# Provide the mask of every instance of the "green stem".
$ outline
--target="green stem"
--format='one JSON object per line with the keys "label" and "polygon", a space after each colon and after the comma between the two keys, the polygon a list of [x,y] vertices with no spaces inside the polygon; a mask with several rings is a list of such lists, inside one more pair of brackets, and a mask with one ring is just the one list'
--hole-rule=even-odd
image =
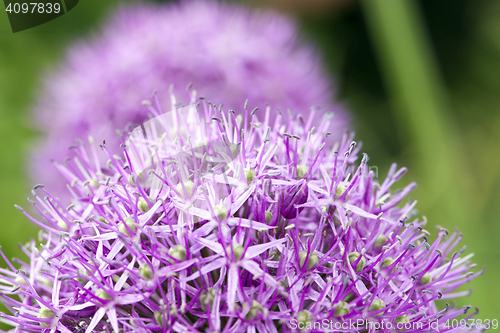
{"label": "green stem", "polygon": [[439,75],[439,71],[430,47],[416,2],[411,0],[367,0],[362,2],[364,11],[375,49],[378,55],[395,118],[399,125],[401,139],[408,150],[411,165],[416,169],[419,186],[417,197],[421,200],[419,207],[429,214],[433,222],[449,227],[457,225],[465,228],[469,212],[467,196],[468,185],[455,124],[450,112],[444,86]]}

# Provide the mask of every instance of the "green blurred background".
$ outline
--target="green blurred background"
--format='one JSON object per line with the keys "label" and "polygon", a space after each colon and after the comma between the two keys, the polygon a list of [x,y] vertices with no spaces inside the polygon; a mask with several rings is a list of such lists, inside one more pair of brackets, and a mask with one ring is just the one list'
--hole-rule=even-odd
{"label": "green blurred background", "polygon": [[[430,220],[427,229],[435,234],[435,224],[452,230],[456,225],[465,234],[463,242],[475,255],[476,271],[486,264],[486,274],[466,285],[465,290],[474,285],[473,295],[458,301],[458,305],[472,305],[480,308],[479,319],[500,319],[498,308],[500,291],[496,277],[500,275],[500,223],[500,22],[500,1],[484,0],[366,0],[312,0],[308,1],[258,0],[244,0],[247,5],[272,6],[296,16],[301,26],[304,39],[314,44],[325,59],[325,70],[335,77],[339,100],[345,103],[353,117],[357,138],[371,158],[369,165],[378,167],[381,179],[392,162],[408,166],[409,172],[400,182],[399,187],[416,180],[420,186],[411,196],[419,201],[418,210]],[[37,235],[37,229],[14,207],[14,203],[26,207],[30,188],[25,173],[26,152],[39,135],[29,128],[30,108],[40,87],[40,79],[45,71],[56,66],[71,43],[96,31],[107,15],[121,0],[81,0],[77,7],[60,18],[36,28],[12,34],[5,11],[0,16],[0,244],[7,257],[21,256],[17,244]]]}

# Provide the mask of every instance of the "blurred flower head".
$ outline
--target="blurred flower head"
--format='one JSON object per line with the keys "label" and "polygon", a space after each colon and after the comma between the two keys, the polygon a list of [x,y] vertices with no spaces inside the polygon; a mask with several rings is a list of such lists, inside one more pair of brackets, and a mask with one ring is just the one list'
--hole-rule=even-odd
{"label": "blurred flower head", "polygon": [[[380,182],[368,168],[366,155],[358,162],[358,148],[349,135],[329,146],[329,120],[326,116],[315,129],[301,115],[288,118],[279,115],[272,124],[268,120],[271,109],[267,108],[263,117],[247,110],[241,115],[224,111],[205,101],[198,102],[193,95],[192,104],[164,114],[156,101],[145,103],[154,117],[125,138],[119,154],[112,154],[103,143],[99,152],[93,142],[86,150],[81,142],[74,147],[75,157],[56,165],[71,184],[72,203],[66,208],[41,186],[35,186],[33,203],[45,221],[35,219],[18,206],[22,212],[41,227],[40,247],[33,241],[23,248],[29,258],[28,262],[9,263],[10,270],[0,270],[2,300],[12,314],[0,316],[23,332],[44,331],[77,332],[149,332],[164,331],[187,332],[290,332],[326,321],[332,325],[348,323],[385,325],[377,331],[390,332],[405,324],[426,328],[437,320],[439,331],[459,331],[455,328],[447,329],[444,323],[467,312],[468,308],[439,307],[435,300],[452,298],[469,294],[455,290],[482,272],[471,273],[470,255],[455,250],[463,235],[438,229],[436,241],[430,242],[422,220],[415,216],[415,201],[403,201],[415,187],[414,182],[398,192],[390,189],[407,171],[392,166],[385,180]],[[365,328],[349,326],[346,332],[357,332]],[[107,162],[100,163],[99,153],[107,155]]]}
{"label": "blurred flower head", "polygon": [[312,48],[300,42],[294,21],[275,13],[252,10],[240,6],[209,1],[183,1],[179,4],[158,5],[142,4],[123,7],[116,12],[99,34],[90,40],[81,42],[70,49],[60,69],[48,75],[35,110],[40,130],[46,135],[45,141],[35,150],[31,169],[34,179],[54,187],[59,183],[55,169],[50,164],[50,159],[60,160],[67,155],[66,149],[75,138],[86,139],[89,134],[99,140],[106,139],[110,147],[116,146],[115,130],[123,130],[128,123],[138,124],[147,119],[147,112],[140,102],[155,90],[159,91],[160,99],[168,105],[169,86],[180,96],[189,84],[202,96],[217,104],[225,103],[225,110],[233,109],[240,113],[245,100],[250,100],[250,108],[272,105],[271,120],[280,112],[308,112],[310,108],[318,106],[321,113],[333,112],[335,116],[330,129],[335,134],[348,127],[347,117],[341,106],[333,103],[334,86],[322,71],[319,58]]}

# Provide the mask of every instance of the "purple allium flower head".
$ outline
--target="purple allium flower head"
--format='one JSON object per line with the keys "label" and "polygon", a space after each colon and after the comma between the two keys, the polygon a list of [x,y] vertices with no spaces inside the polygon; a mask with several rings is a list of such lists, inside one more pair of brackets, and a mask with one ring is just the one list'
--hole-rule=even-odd
{"label": "purple allium flower head", "polygon": [[50,185],[53,190],[60,179],[49,159],[61,160],[67,156],[66,149],[75,138],[86,139],[88,135],[105,140],[112,151],[117,144],[115,129],[123,130],[128,123],[140,124],[147,119],[147,113],[139,103],[154,90],[160,91],[159,99],[168,105],[168,91],[171,83],[176,94],[180,96],[189,84],[202,96],[208,97],[216,104],[224,103],[226,110],[241,108],[247,98],[250,102],[249,108],[272,106],[271,121],[280,110],[285,114],[289,108],[294,112],[303,111],[318,105],[320,112],[332,112],[335,116],[330,129],[331,133],[339,133],[348,126],[347,116],[342,107],[333,103],[333,86],[322,70],[320,60],[311,47],[300,43],[296,26],[292,20],[276,13],[251,10],[241,6],[208,1],[183,1],[179,4],[158,5],[144,4],[123,7],[113,16],[100,35],[89,41],[80,42],[69,51],[61,69],[48,75],[35,111],[40,131],[46,135],[46,141],[34,151],[31,166],[32,178]]}
{"label": "purple allium flower head", "polygon": [[[34,240],[22,247],[29,258],[29,262],[7,262],[10,269],[0,269],[0,297],[12,314],[0,314],[3,321],[18,327],[16,332],[275,332],[321,331],[313,328],[327,321],[334,332],[339,324],[347,332],[365,331],[366,325],[379,325],[379,332],[392,332],[407,324],[406,332],[432,331],[428,325],[435,322],[440,331],[461,331],[455,326],[445,327],[446,321],[464,314],[468,308],[439,307],[435,300],[455,298],[469,293],[455,290],[483,272],[471,272],[470,254],[455,250],[463,235],[439,228],[436,241],[430,243],[424,221],[415,216],[415,201],[403,201],[416,186],[412,183],[399,192],[390,188],[407,171],[392,165],[385,181],[379,182],[373,171],[368,170],[366,154],[359,163],[356,144],[347,133],[340,142],[328,145],[328,116],[315,129],[311,125],[314,114],[306,120],[299,115],[286,119],[280,115],[270,124],[270,107],[262,114],[246,110],[242,115],[226,112],[203,100],[199,104],[193,95],[192,105],[176,109],[163,115],[159,102],[147,103],[153,118],[124,138],[121,154],[111,154],[104,143],[99,150],[92,142],[87,150],[81,142],[74,146],[75,157],[57,166],[69,182],[74,201],[66,208],[42,186],[35,186],[33,203],[43,217],[38,220],[19,207],[25,215],[42,228],[38,245]],[[100,164],[99,152],[107,155],[107,162]]]}

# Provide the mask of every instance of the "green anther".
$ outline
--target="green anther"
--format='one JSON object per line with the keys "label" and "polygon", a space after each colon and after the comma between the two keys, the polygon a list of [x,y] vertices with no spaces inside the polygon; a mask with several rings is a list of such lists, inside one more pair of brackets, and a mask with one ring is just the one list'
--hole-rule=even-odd
{"label": "green anther", "polygon": [[424,274],[420,280],[419,284],[422,285],[426,284],[430,282],[431,282],[432,279],[429,273],[430,272],[428,272]]}
{"label": "green anther", "polygon": [[208,288],[208,293],[207,291],[203,291],[200,296],[200,300],[201,306],[203,311],[206,311],[208,305],[212,306],[214,301],[217,290],[214,288]]}
{"label": "green anther", "polygon": [[380,247],[388,240],[386,236],[382,234],[380,234],[377,238],[374,245],[375,248],[379,248]]}
{"label": "green anther", "polygon": [[124,219],[124,222],[120,222],[119,227],[120,228],[118,228],[121,233],[127,235],[125,236],[130,236],[128,228],[129,229],[134,233],[136,232],[136,228],[135,221],[133,217],[129,216]]}
{"label": "green anther", "polygon": [[98,180],[93,178],[92,180],[91,178],[89,183],[92,187],[96,188],[99,188],[100,184],[99,184]]}
{"label": "green anther", "polygon": [[[355,251],[348,254],[348,259],[350,263],[357,261],[361,254],[360,253]],[[362,256],[358,263],[356,267],[356,272],[358,272],[362,270],[365,266],[366,262],[366,260],[364,256]]]}
{"label": "green anther", "polygon": [[[187,257],[187,255],[186,248],[182,245],[176,245],[172,247],[171,247],[168,252],[169,255],[179,261],[185,261]],[[173,264],[177,263],[174,260],[170,259],[168,260]]]}
{"label": "green anther", "polygon": [[214,212],[216,217],[221,221],[226,219],[229,211],[228,208],[221,204],[214,206]]}
{"label": "green anther", "polygon": [[306,310],[303,310],[297,313],[297,321],[301,328],[307,326],[307,324],[312,322],[313,318],[311,318],[312,313],[310,311]]}
{"label": "green anther", "polygon": [[407,315],[403,315],[399,317],[398,316],[395,320],[395,324],[397,325],[400,324],[404,324],[403,325],[407,323],[410,323],[410,320],[409,320]]}
{"label": "green anther", "polygon": [[322,213],[324,214],[328,212],[328,206],[322,206],[321,209]]}
{"label": "green anther", "polygon": [[381,266],[383,268],[389,267],[390,266],[394,263],[394,259],[392,257],[388,257],[384,259]]}
{"label": "green anther", "polygon": [[[309,270],[317,265],[318,265],[319,259],[317,255],[312,251],[309,254],[309,258],[307,262],[307,268],[305,269]],[[305,264],[308,252],[308,250],[304,250],[299,252],[300,265],[301,269],[304,265]]]}
{"label": "green anther", "polygon": [[[42,307],[39,311],[37,317],[38,318],[42,319],[46,319],[53,318],[55,315],[55,313],[51,310],[45,307]],[[40,326],[41,325],[45,327],[49,327],[50,325],[44,322],[40,322]]]}
{"label": "green anther", "polygon": [[155,311],[154,316],[156,322],[160,328],[163,328],[163,322],[164,316],[161,312],[157,311]]}
{"label": "green anther", "polygon": [[148,202],[151,203],[152,201],[149,197],[147,200],[142,197],[140,197],[138,201],[138,209],[142,212],[148,212],[150,208]]}
{"label": "green anther", "polygon": [[101,288],[96,291],[96,296],[101,299],[107,300],[111,300],[114,299]]}
{"label": "green anther", "polygon": [[265,219],[266,223],[270,223],[272,219],[273,215],[271,212],[267,211],[265,213]]}
{"label": "green anther", "polygon": [[242,259],[241,258],[242,256],[244,251],[244,247],[241,245],[237,243],[233,243],[233,247],[231,249],[231,246],[227,246],[226,251],[227,252],[229,257],[232,258],[232,254],[234,251],[234,256],[236,260]]}
{"label": "green anther", "polygon": [[[338,185],[336,191],[335,195],[335,199],[337,199],[341,197],[347,189],[348,188],[342,185]],[[346,201],[348,197],[346,194]]]}
{"label": "green anther", "polygon": [[244,174],[247,182],[250,183],[252,182],[256,174],[255,170],[254,169],[246,168],[244,170]]}
{"label": "green anther", "polygon": [[302,165],[298,165],[297,168],[297,180],[299,180],[303,178],[308,171],[310,169],[306,166]]}
{"label": "green anther", "polygon": [[385,305],[383,301],[378,298],[375,298],[372,303],[371,303],[369,307],[369,311],[376,311],[381,309],[385,307]]}
{"label": "green anther", "polygon": [[141,264],[138,270],[139,276],[144,279],[147,280],[149,280],[153,278],[153,272],[149,264],[145,263],[144,263],[142,264]]}
{"label": "green anther", "polygon": [[191,197],[193,193],[194,189],[194,184],[191,180],[187,180],[183,183],[186,191],[184,191],[183,185],[180,183],[177,184],[176,189],[182,197],[186,198],[186,194],[187,192],[187,197]]}
{"label": "green anther", "polygon": [[249,311],[245,317],[246,320],[254,319],[258,317],[259,313],[263,313],[264,309],[263,309],[262,305],[255,300],[253,300],[252,306]]}
{"label": "green anther", "polygon": [[348,314],[349,312],[349,308],[347,303],[343,301],[341,301],[335,305],[335,308],[334,317],[340,317]]}

